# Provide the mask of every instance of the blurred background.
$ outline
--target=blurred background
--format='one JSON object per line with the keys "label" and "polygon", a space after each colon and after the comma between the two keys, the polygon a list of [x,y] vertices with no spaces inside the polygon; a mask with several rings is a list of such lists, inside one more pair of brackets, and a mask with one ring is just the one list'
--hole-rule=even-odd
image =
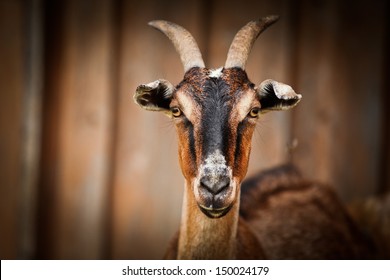
{"label": "blurred background", "polygon": [[[304,97],[302,102],[292,111],[269,113],[261,119],[254,136],[249,174],[292,160],[307,177],[333,185],[343,200],[348,202],[390,192],[389,104],[390,84],[389,34],[390,22],[389,4],[385,1],[361,0],[350,1],[326,0],[264,0],[242,1],[215,0],[211,1],[153,0],[132,1],[118,0],[0,0],[0,259],[160,259],[179,224],[184,180],[179,169],[175,132],[170,120],[161,114],[143,111],[133,103],[132,96],[137,85],[164,78],[177,85],[183,75],[181,63],[170,42],[160,33],[147,26],[147,22],[154,19],[170,20],[187,28],[196,38],[208,67],[217,68],[224,64],[228,48],[237,30],[249,21],[270,14],[279,14],[281,19],[258,38],[249,59],[247,73],[256,85],[268,77],[289,84]],[[289,153],[290,146],[297,146]]]}

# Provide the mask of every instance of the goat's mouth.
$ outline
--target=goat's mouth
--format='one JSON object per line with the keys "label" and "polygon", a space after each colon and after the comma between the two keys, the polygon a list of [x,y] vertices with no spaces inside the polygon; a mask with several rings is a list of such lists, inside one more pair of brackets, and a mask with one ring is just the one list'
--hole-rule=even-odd
{"label": "goat's mouth", "polygon": [[224,216],[229,212],[232,207],[232,204],[229,205],[225,207],[220,208],[206,207],[200,204],[198,204],[198,205],[200,209],[207,217],[212,218],[214,219],[223,217]]}
{"label": "goat's mouth", "polygon": [[235,200],[236,189],[234,184],[227,184],[222,189],[221,187],[218,191],[214,191],[210,188],[205,187],[202,182],[196,189],[195,194],[195,198],[200,209],[207,217],[215,219],[216,218],[220,218],[224,216],[229,212],[233,205]]}

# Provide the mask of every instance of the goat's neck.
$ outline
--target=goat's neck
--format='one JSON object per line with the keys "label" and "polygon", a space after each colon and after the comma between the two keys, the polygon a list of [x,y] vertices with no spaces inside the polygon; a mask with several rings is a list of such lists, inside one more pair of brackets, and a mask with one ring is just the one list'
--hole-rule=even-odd
{"label": "goat's neck", "polygon": [[178,259],[234,259],[236,252],[236,246],[237,230],[239,214],[239,200],[235,203],[230,211],[224,217],[216,219],[212,219],[203,214],[197,205],[190,183],[186,182],[184,194],[180,232],[178,246]]}

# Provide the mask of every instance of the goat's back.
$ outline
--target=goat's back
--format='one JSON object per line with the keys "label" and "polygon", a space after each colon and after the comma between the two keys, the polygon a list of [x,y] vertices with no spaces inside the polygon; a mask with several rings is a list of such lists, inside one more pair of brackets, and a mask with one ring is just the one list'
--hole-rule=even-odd
{"label": "goat's back", "polygon": [[348,204],[348,209],[354,219],[363,231],[368,235],[373,237],[373,240],[377,249],[377,258],[382,259],[390,259],[390,193],[379,196],[374,196]]}
{"label": "goat's back", "polygon": [[304,181],[295,168],[289,165],[268,170],[242,183],[242,189],[240,215],[250,226],[262,245],[266,257],[270,259],[360,259],[373,258],[374,251],[372,243],[367,237],[362,234],[338,199],[335,193],[330,187],[315,183]]}

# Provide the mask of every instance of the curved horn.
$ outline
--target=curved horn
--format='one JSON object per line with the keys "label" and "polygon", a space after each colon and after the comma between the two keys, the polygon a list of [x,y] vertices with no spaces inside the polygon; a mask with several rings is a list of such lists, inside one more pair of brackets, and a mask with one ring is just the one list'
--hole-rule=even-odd
{"label": "curved horn", "polygon": [[271,15],[260,19],[256,21],[252,21],[247,24],[238,31],[233,40],[230,46],[229,50],[225,64],[225,68],[240,67],[238,68],[244,69],[250,52],[253,45],[260,33],[279,19],[279,16]]}
{"label": "curved horn", "polygon": [[194,67],[205,67],[202,57],[201,53],[195,40],[192,36],[187,30],[180,26],[176,24],[166,21],[162,20],[150,21],[149,25],[157,29],[166,35],[172,42],[176,50],[179,54],[184,68],[184,72],[186,72],[190,69]]}

